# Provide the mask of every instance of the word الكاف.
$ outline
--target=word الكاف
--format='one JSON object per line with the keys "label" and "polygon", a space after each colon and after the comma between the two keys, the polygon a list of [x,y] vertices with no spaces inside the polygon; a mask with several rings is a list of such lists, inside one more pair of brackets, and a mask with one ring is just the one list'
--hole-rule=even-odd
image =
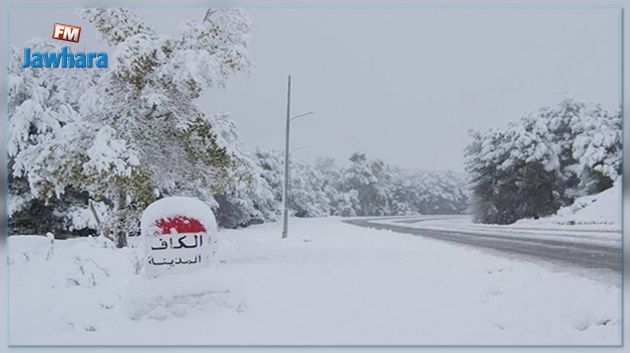
{"label": "word \u0627\u0644\u0643\u0627\u0641", "polygon": [[185,235],[178,238],[177,244],[173,245],[173,238],[171,237],[168,238],[168,242],[164,239],[160,239],[160,247],[151,247],[151,250],[164,250],[169,248],[174,249],[186,248],[185,249],[200,247],[203,245],[203,234],[198,235],[194,235],[194,244],[187,244],[183,241],[191,236],[189,235]]}
{"label": "word \u0627\u0644\u0643\u0627\u0641", "polygon": [[74,53],[68,50],[68,48],[64,46],[59,52],[31,52],[31,48],[24,48],[24,61],[21,68],[94,68],[108,68],[108,55],[104,52],[90,52],[86,53],[82,52],[78,52]]}

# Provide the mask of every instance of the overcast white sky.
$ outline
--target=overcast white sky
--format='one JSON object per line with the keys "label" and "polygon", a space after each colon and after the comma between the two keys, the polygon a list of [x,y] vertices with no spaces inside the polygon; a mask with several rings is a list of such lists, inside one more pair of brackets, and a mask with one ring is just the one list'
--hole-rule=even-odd
{"label": "overcast white sky", "polygon": [[[343,161],[354,151],[361,151],[395,165],[419,169],[463,169],[462,152],[467,140],[467,130],[503,127],[526,111],[557,102],[566,94],[615,109],[620,99],[620,11],[616,9],[523,8],[513,9],[394,8],[390,9],[320,9],[314,8],[268,9],[252,8],[247,10],[254,24],[251,51],[254,66],[251,75],[240,75],[230,81],[226,90],[209,92],[200,102],[208,113],[226,109],[238,124],[241,139],[246,147],[283,148],[287,73],[293,76],[293,113],[315,110],[316,115],[292,124],[292,146],[309,145],[295,154],[295,158],[311,160],[319,156],[331,156]],[[93,50],[104,47],[95,39],[94,30],[71,11],[63,9],[12,9],[9,18],[10,42],[20,47],[26,39],[37,36],[50,38],[53,22],[85,25],[79,47]],[[203,11],[192,9],[144,9],[138,11],[163,34],[175,34],[178,22],[189,17],[203,17]]]}

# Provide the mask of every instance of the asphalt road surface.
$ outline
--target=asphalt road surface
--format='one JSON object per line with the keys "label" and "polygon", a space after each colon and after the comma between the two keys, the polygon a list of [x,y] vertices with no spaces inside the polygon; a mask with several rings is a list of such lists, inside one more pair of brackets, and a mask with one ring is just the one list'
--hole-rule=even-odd
{"label": "asphalt road surface", "polygon": [[[389,218],[377,218],[344,220],[344,222],[354,225],[368,228],[388,230],[395,232],[414,235],[483,248],[497,250],[501,252],[529,256],[550,261],[558,261],[585,268],[607,269],[620,272],[622,268],[622,254],[620,242],[618,247],[587,243],[577,243],[563,240],[534,238],[507,237],[478,233],[471,231],[424,228],[417,223],[424,220],[449,218],[442,216],[431,218],[425,216],[421,218],[404,218],[394,224],[385,224],[375,222]],[[405,224],[416,223],[413,227]]]}

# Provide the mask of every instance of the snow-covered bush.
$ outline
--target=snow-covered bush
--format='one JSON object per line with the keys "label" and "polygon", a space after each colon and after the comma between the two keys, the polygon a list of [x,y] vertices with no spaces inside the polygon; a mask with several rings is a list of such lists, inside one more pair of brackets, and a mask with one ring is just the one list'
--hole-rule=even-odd
{"label": "snow-covered bush", "polygon": [[619,113],[611,113],[596,105],[589,105],[566,98],[554,107],[544,107],[537,112],[527,114],[518,121],[509,124],[506,130],[470,131],[470,141],[465,151],[466,167],[472,192],[471,208],[477,222],[507,224],[512,223],[522,218],[536,218],[552,214],[561,207],[571,204],[577,197],[599,192],[610,187],[620,173],[621,153],[621,119]]}

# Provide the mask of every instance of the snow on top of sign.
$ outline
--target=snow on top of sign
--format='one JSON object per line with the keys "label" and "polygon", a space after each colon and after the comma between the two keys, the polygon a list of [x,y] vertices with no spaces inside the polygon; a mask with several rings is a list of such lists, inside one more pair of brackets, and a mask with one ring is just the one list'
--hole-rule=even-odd
{"label": "snow on top of sign", "polygon": [[[141,222],[141,228],[142,234],[150,234],[157,231],[163,234],[175,232],[182,227],[194,226],[195,230],[199,231],[201,227],[196,226],[196,219],[208,233],[213,233],[217,231],[217,227],[214,215],[210,207],[199,199],[188,197],[167,197],[154,202],[145,209],[142,215]],[[164,228],[170,226],[175,227],[168,230]]]}

